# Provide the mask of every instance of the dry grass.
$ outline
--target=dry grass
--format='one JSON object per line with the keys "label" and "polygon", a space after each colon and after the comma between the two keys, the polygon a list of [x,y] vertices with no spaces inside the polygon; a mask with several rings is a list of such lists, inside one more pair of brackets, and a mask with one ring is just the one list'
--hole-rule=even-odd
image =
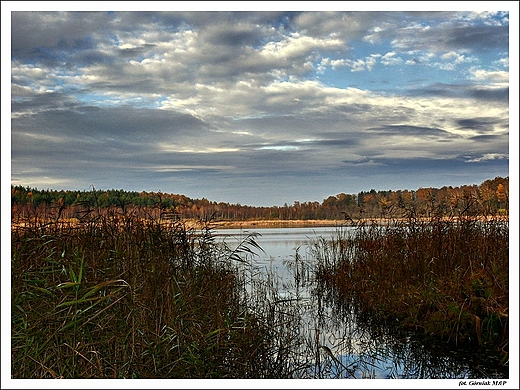
{"label": "dry grass", "polygon": [[361,317],[370,318],[374,325],[405,329],[412,329],[426,336],[433,337],[456,344],[471,343],[493,349],[502,356],[502,363],[506,364],[508,357],[509,325],[508,311],[509,305],[509,222],[494,218],[459,217],[455,220],[439,219],[396,221],[390,224],[370,223],[360,223],[351,235],[340,232],[332,242],[314,241],[314,252],[319,262],[318,277],[324,289],[331,289],[340,301],[353,307]]}
{"label": "dry grass", "polygon": [[254,237],[247,237],[235,248],[215,242],[209,228],[203,225],[196,231],[180,223],[165,224],[128,217],[112,218],[100,217],[88,222],[79,224],[32,222],[12,229],[12,378],[249,378],[270,377],[273,367],[266,326],[248,311],[240,292],[243,287],[234,264],[247,254],[256,250]]}

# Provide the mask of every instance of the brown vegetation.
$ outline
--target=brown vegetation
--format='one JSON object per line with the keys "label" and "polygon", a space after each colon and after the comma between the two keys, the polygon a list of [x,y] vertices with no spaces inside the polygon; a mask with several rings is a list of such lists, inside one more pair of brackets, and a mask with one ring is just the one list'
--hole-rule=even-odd
{"label": "brown vegetation", "polygon": [[128,217],[117,220],[101,217],[94,221],[77,224],[36,222],[12,228],[11,289],[12,333],[12,378],[246,378],[270,377],[274,371],[284,375],[281,369],[276,371],[269,340],[269,331],[247,308],[240,292],[242,284],[233,266],[243,253],[248,253],[255,248],[254,237],[246,237],[236,249],[218,245],[204,226],[196,234],[181,223],[173,223],[168,226],[149,220]]}
{"label": "brown vegetation", "polygon": [[319,240],[314,243],[315,256],[319,262],[318,277],[324,289],[330,291],[342,305],[351,306],[361,318],[370,318],[370,322],[378,328],[385,326],[396,329],[411,329],[425,336],[432,337],[456,344],[469,343],[492,349],[503,358],[501,364],[506,364],[508,360],[509,325],[509,223],[503,219],[460,216],[454,220],[436,218],[395,221],[391,224],[369,223],[360,223],[352,235],[337,236],[330,244]]}

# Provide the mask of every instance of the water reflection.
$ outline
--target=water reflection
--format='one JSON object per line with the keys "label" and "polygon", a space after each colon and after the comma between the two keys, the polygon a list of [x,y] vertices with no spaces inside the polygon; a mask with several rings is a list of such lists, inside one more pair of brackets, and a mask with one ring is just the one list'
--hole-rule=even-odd
{"label": "water reflection", "polygon": [[[459,379],[508,378],[508,367],[500,367],[496,361],[491,360],[487,352],[459,348],[454,350],[445,345],[434,345],[409,333],[398,333],[372,322],[370,318],[360,318],[357,314],[355,302],[345,302],[331,292],[326,292],[317,286],[314,277],[315,264],[309,242],[319,237],[324,239],[338,233],[338,228],[278,228],[274,229],[259,229],[257,241],[265,252],[251,258],[240,267],[244,277],[244,293],[248,298],[251,310],[262,316],[269,317],[269,323],[278,325],[271,330],[273,341],[277,343],[274,349],[277,361],[285,362],[285,372],[275,373],[281,377],[288,375],[294,378],[353,378],[443,379]],[[218,230],[218,236],[232,245],[230,240],[239,239],[250,232],[238,229]]]}

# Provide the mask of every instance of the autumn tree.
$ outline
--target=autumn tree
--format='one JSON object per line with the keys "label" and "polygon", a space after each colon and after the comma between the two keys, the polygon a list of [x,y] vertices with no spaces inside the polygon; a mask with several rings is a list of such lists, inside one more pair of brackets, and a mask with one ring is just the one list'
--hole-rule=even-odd
{"label": "autumn tree", "polygon": [[505,187],[501,182],[497,187],[496,194],[500,209],[502,209],[506,207],[508,200],[508,193],[505,188]]}

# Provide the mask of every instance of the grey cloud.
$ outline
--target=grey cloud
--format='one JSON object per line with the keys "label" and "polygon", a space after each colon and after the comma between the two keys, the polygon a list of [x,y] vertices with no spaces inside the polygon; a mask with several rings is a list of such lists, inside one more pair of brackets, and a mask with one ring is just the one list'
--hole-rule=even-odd
{"label": "grey cloud", "polygon": [[458,50],[467,48],[473,51],[486,51],[491,49],[495,50],[499,48],[507,49],[509,46],[509,26],[465,26],[451,29],[447,29],[444,31],[445,43],[448,48],[458,48]]}
{"label": "grey cloud", "polygon": [[461,119],[457,121],[457,123],[461,128],[466,129],[474,129],[485,130],[490,128],[496,121],[492,118],[487,119],[487,120],[482,118],[476,119],[472,118],[469,118],[465,119]]}
{"label": "grey cloud", "polygon": [[112,28],[110,15],[105,12],[33,12],[29,11],[25,12],[13,11],[11,15],[11,46],[13,58],[25,57],[33,52],[34,48],[43,48],[50,53],[59,51],[66,48],[91,48],[93,44],[91,40],[93,32],[99,34]]}
{"label": "grey cloud", "polygon": [[494,153],[497,154],[509,154],[509,132],[504,132],[496,134],[495,133],[479,134],[470,138],[468,139],[474,143],[467,148],[475,151],[475,153],[486,154]]}
{"label": "grey cloud", "polygon": [[73,108],[77,106],[77,101],[69,95],[60,92],[56,93],[34,94],[28,94],[21,99],[12,99],[11,104],[11,112],[16,114],[27,113],[31,114],[36,111],[47,110],[52,110],[69,108]]}
{"label": "grey cloud", "polygon": [[272,11],[208,11],[194,10],[192,11],[126,12],[117,12],[116,15],[124,20],[124,24],[133,23],[138,25],[149,23],[153,21],[173,29],[187,28],[202,29],[209,25],[226,23],[233,24],[241,22],[246,22],[252,24],[261,24],[272,25],[276,27],[282,26],[288,23],[298,12]]}
{"label": "grey cloud", "polygon": [[258,29],[253,26],[243,24],[230,26],[226,24],[222,25],[217,25],[211,26],[206,29],[200,39],[206,40],[212,44],[235,47],[237,46],[241,47],[246,46],[255,46],[260,44],[262,39],[263,35]]}
{"label": "grey cloud", "polygon": [[88,96],[89,93],[104,93],[110,91],[125,94],[135,94],[144,99],[146,97],[138,94],[159,94],[163,95],[178,94],[179,97],[193,93],[191,87],[187,84],[190,78],[194,77],[187,71],[182,75],[176,74],[176,78],[169,80],[169,84],[165,85],[163,80],[168,78],[169,72],[159,76],[145,75],[133,78],[129,77],[119,77],[124,74],[122,71],[117,75],[119,67],[111,67],[110,73],[102,74],[105,81],[88,83],[85,88],[78,92],[78,96],[83,95]]}
{"label": "grey cloud", "polygon": [[144,44],[140,46],[133,48],[128,48],[118,49],[118,54],[123,57],[128,59],[129,58],[137,58],[145,53],[149,52],[149,51],[157,46],[156,44]]}
{"label": "grey cloud", "polygon": [[487,89],[475,87],[469,90],[468,92],[470,96],[480,100],[507,103],[509,100],[509,88],[497,88],[492,89],[488,88]]}
{"label": "grey cloud", "polygon": [[[457,175],[463,177],[463,172],[468,174],[468,178],[464,179],[463,183],[471,182],[469,176],[474,176],[477,174],[484,179],[474,182],[479,183],[487,177],[494,177],[492,172],[498,172],[509,164],[506,159],[501,159],[487,160],[479,166],[475,163],[475,167],[470,168],[467,163],[471,158],[481,157],[480,154],[466,155],[458,155],[451,158],[440,158],[436,159],[426,158],[408,158],[404,156],[398,159],[393,158],[391,159],[378,156],[375,156],[370,159],[366,158],[357,162],[359,164],[370,162],[367,166],[367,170],[372,170],[380,174],[386,174],[391,175],[395,178],[399,175],[421,175],[434,173],[447,175],[447,178]],[[422,180],[418,176],[408,178],[411,183]],[[415,189],[421,186],[416,184],[409,189]],[[344,161],[345,164],[350,165],[353,161]],[[443,180],[445,184],[450,180]],[[395,186],[397,189],[405,187]],[[478,173],[480,168],[483,173]]]}
{"label": "grey cloud", "polygon": [[423,87],[410,89],[407,93],[411,96],[422,96],[445,97],[462,98],[468,95],[468,91],[469,87],[466,85],[457,85],[442,83],[436,83]]}
{"label": "grey cloud", "polygon": [[[359,133],[357,134],[353,134],[347,138],[312,139],[298,141],[291,139],[281,141],[247,144],[242,145],[243,148],[248,150],[271,149],[275,150],[286,149],[289,151],[296,151],[298,148],[306,151],[313,150],[317,152],[318,148],[325,147],[332,149],[343,148],[346,146],[351,147],[357,145],[359,142],[358,137],[361,138]],[[325,134],[325,136],[330,136],[330,134]]]}
{"label": "grey cloud", "polygon": [[423,50],[429,52],[448,52],[454,50],[476,52],[481,52],[493,49],[495,50],[501,48],[507,51],[509,40],[509,30],[508,26],[473,26],[469,25],[457,26],[442,24],[426,29],[412,29],[404,28],[395,30],[395,36],[393,39],[392,44],[400,50],[405,51]]}
{"label": "grey cloud", "polygon": [[76,70],[78,66],[87,66],[95,64],[109,64],[113,63],[116,59],[114,55],[105,53],[97,50],[85,50],[71,56],[64,61],[64,67],[68,69]]}
{"label": "grey cloud", "polygon": [[436,128],[425,127],[406,125],[387,125],[382,127],[372,128],[368,128],[367,131],[372,132],[378,133],[382,135],[405,135],[426,136],[442,138],[458,138],[458,137],[442,129]]}
{"label": "grey cloud", "polygon": [[382,34],[386,34],[394,28],[402,24],[405,19],[409,20],[410,16],[402,12],[383,12],[373,11],[369,12],[359,11],[320,11],[314,12],[312,11],[299,14],[295,18],[293,23],[296,28],[304,30],[309,36],[322,37],[329,36],[333,34],[349,41],[363,38],[375,28],[384,25],[387,30]]}
{"label": "grey cloud", "polygon": [[[142,109],[129,107],[121,107],[97,109],[88,107],[79,107],[75,110],[49,110],[33,115],[19,117],[12,120],[12,134],[23,131],[37,134],[45,129],[45,135],[60,137],[76,137],[80,139],[86,139],[95,138],[99,140],[106,140],[114,137],[121,141],[155,143],[163,140],[181,136],[200,137],[208,136],[209,127],[198,119],[190,115],[161,110]],[[23,148],[23,146],[14,144],[12,149]]]}
{"label": "grey cloud", "polygon": [[484,101],[491,101],[507,103],[509,98],[509,88],[485,88],[469,84],[456,84],[436,83],[424,87],[409,89],[407,93],[411,96],[427,96],[453,98],[472,98]]}
{"label": "grey cloud", "polygon": [[480,143],[487,143],[487,145],[492,144],[490,143],[497,144],[501,144],[502,147],[507,148],[507,147],[509,143],[509,134],[481,134],[483,135],[479,135],[471,137],[470,136],[470,140],[476,141]]}
{"label": "grey cloud", "polygon": [[325,146],[328,148],[342,148],[346,146],[350,147],[355,146],[360,142],[357,138],[359,134],[354,134],[348,138],[338,139],[331,139],[306,141],[300,144],[315,146]]}

